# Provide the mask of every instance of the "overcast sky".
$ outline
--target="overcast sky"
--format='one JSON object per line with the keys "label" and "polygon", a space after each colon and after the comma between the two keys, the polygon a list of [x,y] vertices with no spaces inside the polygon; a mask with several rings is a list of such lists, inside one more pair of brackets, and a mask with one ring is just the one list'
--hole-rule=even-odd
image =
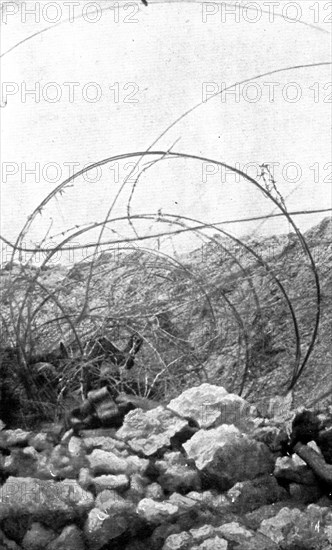
{"label": "overcast sky", "polygon": [[[277,185],[290,211],[330,207],[332,168],[330,154],[331,101],[330,66],[321,64],[329,61],[331,40],[327,12],[322,3],[281,1],[273,7],[267,2],[241,2],[252,9],[231,11],[231,2],[150,2],[146,8],[141,2],[47,2],[28,2],[18,11],[12,1],[2,9],[2,182],[1,203],[3,236],[13,242],[31,212],[57,184],[85,166],[115,155],[147,150],[171,123],[195,105],[199,106],[173,126],[151,149],[157,151],[174,151],[221,161],[243,170],[255,178],[258,164],[272,164]],[[139,169],[145,168],[133,190],[133,182],[139,168],[124,186],[112,212],[113,216],[126,216],[129,195],[132,214],[159,212],[191,217],[208,223],[267,214],[277,208],[248,182],[209,163],[189,159],[146,156],[140,162]],[[75,226],[102,220],[121,186],[139,158],[135,157],[87,173],[49,203],[31,226],[25,243],[41,241],[45,235],[55,236]],[[267,234],[288,231],[288,225],[278,217],[262,224],[258,222],[226,226],[236,235],[247,233]],[[303,231],[328,214],[295,217],[295,221]],[[113,224],[105,231],[105,239],[117,235],[133,235],[124,224]],[[164,223],[137,224],[140,235],[165,230]],[[233,94],[211,96],[224,87],[248,79],[253,81],[233,88]],[[316,64],[259,78],[254,77],[274,70]],[[178,241],[179,250],[197,243],[188,237]],[[91,243],[92,233],[80,238]],[[35,14],[27,12],[35,6]]]}

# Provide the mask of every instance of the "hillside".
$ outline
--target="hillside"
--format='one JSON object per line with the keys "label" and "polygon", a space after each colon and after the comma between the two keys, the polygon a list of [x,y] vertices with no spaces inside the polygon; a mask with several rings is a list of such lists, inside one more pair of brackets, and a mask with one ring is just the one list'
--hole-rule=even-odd
{"label": "hillside", "polygon": [[[117,249],[104,252],[94,259],[68,267],[58,264],[41,269],[31,266],[6,266],[1,272],[3,315],[2,346],[13,345],[18,338],[28,357],[56,349],[61,340],[68,346],[72,357],[77,356],[78,341],[84,342],[95,335],[106,334],[121,350],[130,334],[136,331],[143,337],[144,343],[130,377],[145,381],[140,391],[146,394],[153,383],[155,398],[162,400],[175,397],[180,391],[204,381],[224,386],[228,391],[239,393],[265,411],[272,396],[286,393],[293,374],[296,351],[296,341],[291,306],[298,326],[298,347],[303,361],[314,329],[317,304],[315,281],[312,269],[297,237],[293,233],[254,241],[250,236],[236,242],[220,232],[212,236],[197,250],[176,259],[148,249]],[[332,257],[331,220],[327,218],[303,235],[317,267],[321,291],[321,315],[316,343],[302,374],[294,387],[294,406],[304,405],[313,406],[319,401],[329,404],[331,396],[331,301],[332,291],[330,266]],[[79,387],[71,369],[66,379],[73,389]]]}

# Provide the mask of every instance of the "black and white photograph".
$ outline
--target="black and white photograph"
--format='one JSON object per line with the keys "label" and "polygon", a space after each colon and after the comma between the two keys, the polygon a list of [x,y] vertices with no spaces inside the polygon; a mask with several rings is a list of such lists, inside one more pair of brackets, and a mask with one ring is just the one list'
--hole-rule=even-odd
{"label": "black and white photograph", "polygon": [[0,550],[332,550],[332,154],[331,0],[0,0],[1,62],[0,107],[1,182],[0,203]]}

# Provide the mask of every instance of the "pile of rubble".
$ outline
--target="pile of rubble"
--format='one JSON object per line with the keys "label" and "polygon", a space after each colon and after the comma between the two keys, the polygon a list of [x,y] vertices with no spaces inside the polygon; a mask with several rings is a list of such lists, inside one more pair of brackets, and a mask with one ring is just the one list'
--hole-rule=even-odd
{"label": "pile of rubble", "polygon": [[[332,544],[332,512],[329,488],[324,472],[316,471],[292,451],[286,454],[289,440],[301,454],[303,447],[326,464],[316,443],[291,439],[285,430],[289,425],[275,416],[271,418],[262,417],[255,408],[240,397],[214,385],[203,384],[186,391],[167,405],[135,409],[125,414],[121,427],[71,430],[57,441],[52,433],[0,429],[0,548],[4,550],[118,550],[267,550],[288,549],[329,550]],[[325,434],[331,434],[332,414],[316,415]]]}

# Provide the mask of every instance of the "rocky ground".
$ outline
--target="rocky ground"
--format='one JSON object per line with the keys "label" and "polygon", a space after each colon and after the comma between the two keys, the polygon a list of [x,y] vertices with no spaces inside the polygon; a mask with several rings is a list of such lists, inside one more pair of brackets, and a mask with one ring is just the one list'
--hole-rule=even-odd
{"label": "rocky ground", "polygon": [[[139,408],[128,413],[119,429],[80,430],[75,435],[71,429],[61,438],[55,429],[36,433],[20,430],[6,430],[2,424],[0,434],[0,547],[4,550],[176,550],[329,550],[332,545],[332,525],[331,488],[296,454],[288,455],[282,452],[282,443],[294,417],[286,402],[268,417],[261,417],[255,407],[236,395],[219,386],[203,384],[186,391],[168,404],[145,411]],[[332,432],[332,411],[330,407],[318,415],[325,435]],[[316,457],[322,454],[314,441],[302,447],[310,448]]]}
{"label": "rocky ground", "polygon": [[[133,410],[122,409],[121,423],[115,427],[87,429],[78,424],[64,435],[48,393],[43,394],[39,427],[28,422],[35,412],[21,387],[21,377],[8,384],[8,374],[19,367],[11,358],[6,366],[6,392],[15,390],[15,405],[10,412],[11,430],[0,421],[0,550],[221,550],[329,550],[332,546],[331,470],[332,444],[330,313],[331,307],[331,220],[327,219],[304,235],[315,261],[321,289],[321,314],[316,344],[303,372],[290,392],[288,388],[293,374],[296,343],[291,315],[277,280],[283,285],[296,314],[300,339],[299,346],[302,361],[310,344],[315,323],[317,297],[314,276],[298,240],[292,234],[261,240],[243,239],[265,261],[265,265],[241,246],[227,241],[225,235],[215,235],[200,249],[176,260],[137,250],[124,253],[103,253],[95,264],[87,262],[73,266],[6,266],[0,271],[2,287],[2,348],[12,347],[18,339],[29,357],[58,349],[59,340],[64,341],[71,356],[61,372],[62,385],[70,396],[79,390],[79,362],[72,332],[72,319],[82,343],[102,329],[121,350],[134,330],[145,340],[130,373],[131,381],[157,382],[156,402],[137,401]],[[304,440],[297,449],[285,446],[297,409],[310,406],[319,417],[328,449],[317,446],[317,438]],[[246,364],[244,342],[247,337],[249,356]],[[302,460],[309,453],[313,461]],[[238,396],[244,379],[242,396]]]}

